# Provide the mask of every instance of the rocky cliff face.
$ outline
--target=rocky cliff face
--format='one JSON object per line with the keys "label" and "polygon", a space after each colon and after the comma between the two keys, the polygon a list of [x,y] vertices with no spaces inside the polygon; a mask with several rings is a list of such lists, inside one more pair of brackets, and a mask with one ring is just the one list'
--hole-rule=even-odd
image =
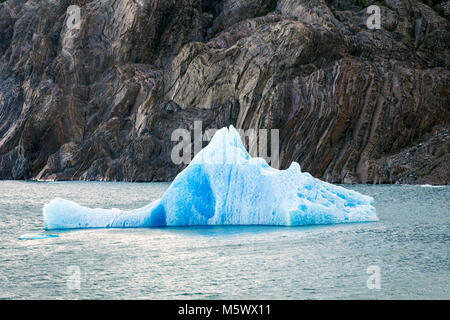
{"label": "rocky cliff face", "polygon": [[[203,129],[218,128],[232,124],[239,128],[279,129],[281,168],[287,167],[293,161],[299,162],[303,170],[330,182],[361,183],[450,183],[450,120],[449,109],[450,85],[450,2],[403,0],[369,1],[331,0],[114,0],[8,0],[0,4],[0,179],[18,179],[163,181],[172,179],[184,166],[171,162],[171,152],[176,142],[171,142],[171,133],[178,128],[192,129],[195,121],[202,121]],[[369,30],[366,24],[369,14],[365,8],[376,3],[381,9],[381,30]],[[69,28],[67,8],[74,4],[81,8],[79,28]]]}

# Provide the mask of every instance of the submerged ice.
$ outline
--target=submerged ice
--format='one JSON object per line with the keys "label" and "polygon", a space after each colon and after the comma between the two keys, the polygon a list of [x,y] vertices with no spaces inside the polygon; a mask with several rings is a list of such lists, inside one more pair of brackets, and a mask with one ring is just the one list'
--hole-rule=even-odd
{"label": "submerged ice", "polygon": [[53,234],[37,233],[35,234],[24,234],[22,235],[17,239],[22,240],[41,240],[43,239],[56,238],[60,236]]}
{"label": "submerged ice", "polygon": [[45,205],[43,209],[45,229],[84,228],[106,228],[178,226],[199,225],[277,225],[292,226],[318,224],[329,224],[353,222],[378,221],[372,198],[346,188],[321,181],[313,177],[308,173],[302,173],[299,165],[295,162],[286,170],[278,170],[271,167],[261,158],[251,158],[243,145],[239,134],[232,126],[218,131],[207,147],[197,154],[187,168],[178,175],[165,193],[162,198],[140,209],[125,211],[118,209],[92,209],[81,206],[73,202],[58,198]]}

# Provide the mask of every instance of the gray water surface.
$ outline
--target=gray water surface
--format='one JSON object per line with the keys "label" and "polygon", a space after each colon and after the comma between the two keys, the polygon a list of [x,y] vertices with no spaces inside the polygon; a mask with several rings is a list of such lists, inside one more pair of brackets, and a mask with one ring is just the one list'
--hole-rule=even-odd
{"label": "gray water surface", "polygon": [[[0,298],[15,299],[449,299],[450,268],[449,259],[450,237],[450,187],[394,185],[356,185],[347,187],[374,197],[379,222],[322,226],[296,227],[276,227],[246,226],[132,229],[96,229],[47,232],[43,230],[42,207],[53,198],[60,197],[91,207],[131,209],[141,207],[162,196],[169,183],[37,182],[0,181]],[[372,266],[379,270],[380,289],[368,289],[367,282],[372,275],[366,272]],[[18,240],[21,236],[37,233],[59,235],[48,239]]]}

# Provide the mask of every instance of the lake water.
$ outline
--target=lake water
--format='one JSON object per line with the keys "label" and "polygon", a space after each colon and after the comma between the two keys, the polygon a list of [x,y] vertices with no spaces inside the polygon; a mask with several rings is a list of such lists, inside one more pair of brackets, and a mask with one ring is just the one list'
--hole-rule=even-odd
{"label": "lake water", "polygon": [[[306,227],[270,227],[254,226],[133,229],[97,229],[44,232],[43,227],[42,206],[53,198],[60,197],[91,207],[131,209],[141,207],[160,197],[169,184],[164,183],[39,182],[0,181],[0,298],[15,299],[450,299],[450,268],[449,259],[450,237],[450,187],[394,185],[353,185],[348,187],[373,197],[380,222]],[[19,240],[25,234],[45,233],[60,236],[47,239]],[[370,276],[369,284],[379,284],[379,289],[369,289],[367,283]]]}

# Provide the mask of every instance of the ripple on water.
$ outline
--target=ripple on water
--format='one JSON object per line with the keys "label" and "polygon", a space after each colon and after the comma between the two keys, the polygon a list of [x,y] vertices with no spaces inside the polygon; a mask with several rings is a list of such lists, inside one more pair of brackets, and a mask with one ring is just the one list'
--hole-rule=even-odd
{"label": "ripple on water", "polygon": [[[307,227],[261,227],[257,226],[173,228],[110,230],[105,229],[56,231],[47,234],[43,229],[42,206],[56,197],[68,199],[89,207],[132,209],[144,206],[162,195],[169,184],[153,183],[124,183],[68,182],[54,184],[39,182],[0,181],[0,258],[0,298],[23,299],[141,299],[210,299],[450,299],[450,273],[448,256],[450,244],[450,186],[428,187],[401,185],[360,185],[344,186],[374,197],[379,222]],[[367,289],[368,266],[379,265],[381,274],[381,290]],[[70,289],[67,284],[78,275],[72,270],[79,270],[80,289]]]}

